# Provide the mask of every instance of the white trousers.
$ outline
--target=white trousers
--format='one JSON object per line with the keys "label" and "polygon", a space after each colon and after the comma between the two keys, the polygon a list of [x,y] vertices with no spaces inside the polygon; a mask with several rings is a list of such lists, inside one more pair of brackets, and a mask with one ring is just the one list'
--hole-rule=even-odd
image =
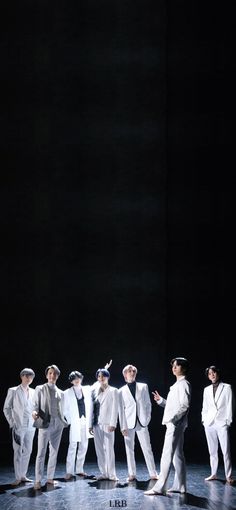
{"label": "white trousers", "polygon": [[101,475],[107,478],[116,478],[115,461],[114,444],[115,436],[115,432],[108,432],[108,425],[97,425],[93,427],[94,433],[94,444],[97,457],[98,467],[101,473]]}
{"label": "white trousers", "polygon": [[70,441],[69,444],[66,461],[66,473],[74,475],[75,473],[80,474],[78,473],[83,473],[83,469],[86,455],[88,447],[88,440],[87,433],[86,420],[84,416],[79,419],[80,423],[77,425],[80,426],[81,441],[79,442]]}
{"label": "white trousers", "polygon": [[133,476],[136,477],[136,467],[134,450],[135,442],[135,433],[136,433],[142,450],[147,467],[150,477],[157,475],[156,468],[154,458],[150,441],[150,437],[148,427],[142,427],[138,423],[134,429],[128,429],[128,435],[124,437],[125,447],[127,460],[128,472],[129,476]]}
{"label": "white trousers", "polygon": [[214,424],[210,426],[205,426],[205,431],[208,447],[210,457],[211,475],[216,476],[217,474],[218,464],[219,460],[218,455],[218,445],[220,445],[222,452],[224,463],[224,467],[226,479],[232,477],[232,466],[230,450],[230,446],[229,427],[225,425],[221,426]]}
{"label": "white trousers", "polygon": [[17,434],[19,435],[21,444],[17,444],[12,433],[12,440],[14,455],[14,464],[15,478],[20,481],[22,478],[26,477],[28,469],[31,453],[32,451],[33,441],[35,433],[35,429],[23,428],[21,430],[17,430]]}
{"label": "white trousers", "polygon": [[184,438],[184,432],[187,425],[180,424],[176,426],[169,422],[166,427],[166,431],[160,464],[160,468],[159,479],[154,486],[153,490],[157,492],[163,492],[166,490],[166,486],[171,467],[173,462],[174,467],[175,471],[174,481],[172,486],[174,490],[182,492],[186,492],[186,470],[185,459],[183,450]]}
{"label": "white trousers", "polygon": [[36,459],[35,472],[35,482],[39,482],[43,479],[45,459],[48,444],[49,442],[49,454],[47,468],[47,479],[53,479],[56,467],[58,451],[64,426],[62,422],[59,418],[51,418],[51,420],[48,428],[38,430],[38,450]]}

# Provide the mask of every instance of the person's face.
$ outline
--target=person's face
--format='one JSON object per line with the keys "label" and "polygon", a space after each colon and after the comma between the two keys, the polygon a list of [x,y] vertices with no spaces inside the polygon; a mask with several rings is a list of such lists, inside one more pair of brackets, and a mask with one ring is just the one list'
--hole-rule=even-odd
{"label": "person's face", "polygon": [[131,383],[135,381],[136,375],[136,370],[134,370],[131,366],[129,369],[128,368],[124,374],[124,378],[126,382]]}
{"label": "person's face", "polygon": [[107,386],[108,384],[108,377],[104,376],[101,371],[100,373],[99,371],[97,378],[97,379],[101,386]]}
{"label": "person's face", "polygon": [[49,383],[54,384],[55,384],[58,378],[58,375],[54,369],[49,369],[47,373],[46,377]]}
{"label": "person's face", "polygon": [[74,379],[73,378],[72,385],[77,387],[81,385],[81,379],[77,377]]}
{"label": "person's face", "polygon": [[177,377],[181,377],[180,376],[184,375],[184,373],[182,367],[182,366],[177,364],[177,361],[174,361],[172,366],[172,370],[173,374]]}
{"label": "person's face", "polygon": [[208,378],[213,384],[217,382],[219,379],[219,375],[216,373],[218,372],[216,372],[211,369],[209,369],[208,374]]}
{"label": "person's face", "polygon": [[27,386],[31,384],[33,380],[34,377],[31,375],[27,375],[25,374],[21,376],[22,385],[25,386]]}

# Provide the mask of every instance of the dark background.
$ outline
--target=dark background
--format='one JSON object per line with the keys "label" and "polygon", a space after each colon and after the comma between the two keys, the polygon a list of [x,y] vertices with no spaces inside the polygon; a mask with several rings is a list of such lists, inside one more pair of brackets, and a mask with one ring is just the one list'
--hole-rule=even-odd
{"label": "dark background", "polygon": [[[189,358],[193,395],[185,446],[187,461],[209,461],[201,419],[202,392],[206,383],[204,368],[214,363],[222,367],[223,379],[235,386],[233,344],[235,333],[234,316],[235,302],[231,295],[234,288],[233,211],[234,183],[231,173],[231,151],[232,65],[230,54],[232,28],[229,13],[202,8],[199,2],[136,0],[53,2],[24,0],[18,6],[2,3],[2,116],[3,135],[1,139],[2,171],[1,200],[3,234],[1,248],[1,407],[8,387],[19,383],[19,371],[27,365],[37,372],[33,385],[45,382],[44,371],[47,365],[55,363],[62,369],[58,385],[63,389],[68,387],[68,373],[76,368],[84,373],[84,385],[93,383],[96,370],[112,358],[111,384],[119,387],[123,384],[122,369],[128,362],[138,366],[138,380],[147,382],[151,391],[157,388],[164,397],[173,381],[169,362],[175,355]],[[150,429],[155,458],[159,462],[165,429],[161,424],[162,411],[154,405]],[[3,414],[0,420],[1,461],[6,462],[12,458],[11,442],[7,423]],[[124,458],[123,440],[117,431],[117,458]],[[65,460],[68,438],[65,430],[59,456]],[[236,455],[235,423],[231,429],[233,461]],[[95,459],[93,445],[90,441],[88,456]]]}

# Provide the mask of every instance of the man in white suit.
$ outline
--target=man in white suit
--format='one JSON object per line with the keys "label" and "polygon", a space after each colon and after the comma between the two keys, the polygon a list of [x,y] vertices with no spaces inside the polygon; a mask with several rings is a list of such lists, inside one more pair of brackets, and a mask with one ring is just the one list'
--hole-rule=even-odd
{"label": "man in white suit", "polygon": [[124,438],[128,470],[128,477],[127,481],[131,482],[136,479],[136,467],[134,450],[135,434],[137,434],[147,467],[151,479],[158,479],[154,458],[150,441],[150,437],[148,427],[151,417],[151,404],[148,386],[144,383],[136,382],[137,368],[129,363],[122,371],[126,384],[119,389],[119,419],[121,432]]}
{"label": "man in white suit", "polygon": [[30,368],[25,368],[20,372],[21,384],[15,387],[9,388],[7,394],[4,404],[3,411],[6,418],[12,431],[12,440],[14,455],[14,462],[15,480],[11,485],[16,486],[23,482],[33,482],[27,476],[28,467],[32,450],[35,429],[33,426],[33,418],[32,418],[34,390],[29,387],[35,376],[34,371]]}
{"label": "man in white suit", "polygon": [[89,432],[89,420],[91,413],[92,400],[91,393],[91,387],[88,385],[82,385],[83,375],[78,371],[72,371],[68,378],[72,385],[72,387],[64,391],[65,403],[64,414],[70,427],[69,436],[69,444],[66,461],[66,472],[65,479],[68,480],[72,479],[76,473],[80,476],[86,476],[84,469],[84,464],[87,451],[89,438],[93,437]]}
{"label": "man in white suit", "polygon": [[93,403],[92,408],[92,412],[90,418],[90,433],[94,435],[94,442],[98,465],[101,474],[98,479],[103,480],[108,479],[116,482],[118,479],[116,475],[115,462],[114,442],[115,438],[115,430],[117,425],[118,415],[118,389],[109,385],[110,372],[104,368],[97,370],[96,375],[97,383],[93,384],[92,395],[92,399]]}
{"label": "man in white suit", "polygon": [[210,457],[211,475],[204,480],[209,481],[216,480],[219,459],[218,456],[218,441],[222,451],[224,463],[225,475],[227,482],[231,484],[234,482],[232,475],[232,465],[230,449],[230,445],[229,428],[232,422],[235,404],[234,397],[231,385],[221,381],[220,376],[220,371],[214,364],[205,370],[205,374],[211,382],[211,384],[205,388],[203,394],[202,417],[202,421],[205,431],[208,447]]}
{"label": "man in white suit", "polygon": [[44,466],[48,443],[49,445],[49,454],[47,466],[47,484],[55,485],[57,483],[53,480],[56,467],[57,457],[62,434],[64,427],[68,425],[64,416],[64,392],[57,387],[56,383],[60,373],[59,368],[54,364],[47,367],[45,371],[47,382],[42,385],[36,386],[34,400],[34,410],[32,414],[35,421],[35,427],[40,418],[38,434],[38,448],[35,467],[35,482],[34,486],[35,490],[41,489],[41,483],[44,472]]}
{"label": "man in white suit", "polygon": [[152,393],[157,404],[165,408],[163,416],[162,424],[166,425],[166,430],[165,437],[160,464],[159,480],[155,484],[152,489],[144,492],[145,495],[152,495],[165,494],[166,490],[166,486],[172,463],[173,462],[175,473],[173,487],[168,490],[172,492],[186,493],[186,469],[183,449],[184,441],[184,433],[188,423],[188,414],[191,397],[191,384],[186,380],[186,376],[188,369],[188,362],[186,358],[176,357],[171,360],[172,371],[176,378],[176,382],[171,386],[166,401],[156,390]]}

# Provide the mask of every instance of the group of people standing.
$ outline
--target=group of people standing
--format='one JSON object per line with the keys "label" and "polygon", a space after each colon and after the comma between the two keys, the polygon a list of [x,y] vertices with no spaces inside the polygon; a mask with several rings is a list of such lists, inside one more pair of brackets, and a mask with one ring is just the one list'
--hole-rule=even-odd
{"label": "group of people standing", "polygon": [[[27,476],[35,432],[38,428],[34,489],[40,491],[44,474],[45,460],[48,447],[49,451],[47,466],[47,484],[55,485],[54,476],[63,429],[69,425],[69,442],[66,460],[65,481],[73,479],[75,475],[86,477],[84,466],[89,438],[93,437],[98,467],[100,474],[98,479],[117,481],[114,444],[115,440],[115,431],[119,422],[121,432],[124,438],[128,472],[127,482],[136,481],[135,442],[135,434],[138,438],[150,478],[156,481],[152,489],[144,492],[145,495],[157,495],[166,493],[168,479],[172,464],[175,470],[173,486],[168,491],[186,493],[186,470],[184,452],[184,433],[188,424],[188,416],[191,400],[191,384],[186,378],[189,366],[186,358],[176,357],[171,360],[172,372],[176,379],[165,400],[156,389],[153,393],[154,402],[164,409],[162,424],[166,426],[166,431],[160,463],[160,473],[157,473],[148,427],[151,419],[152,406],[148,384],[136,381],[138,369],[131,364],[124,366],[122,373],[126,383],[119,389],[110,385],[110,368],[112,360],[96,372],[96,381],[91,385],[83,385],[83,374],[76,370],[71,372],[68,378],[72,386],[64,391],[58,388],[57,383],[60,371],[57,365],[50,365],[45,369],[46,382],[32,390],[30,386],[35,376],[34,371],[30,368],[25,368],[20,372],[21,384],[8,390],[3,409],[4,414],[12,431],[12,440],[14,455],[15,480],[12,485],[17,486],[24,482],[33,482]],[[229,428],[233,420],[234,402],[233,393],[231,385],[221,382],[219,368],[212,366],[206,369],[206,374],[212,384],[206,387],[203,394],[202,420],[205,430],[210,457],[211,475],[205,479],[209,481],[217,478],[218,458],[218,441],[223,454],[226,479],[228,483],[233,483],[230,450]]]}

